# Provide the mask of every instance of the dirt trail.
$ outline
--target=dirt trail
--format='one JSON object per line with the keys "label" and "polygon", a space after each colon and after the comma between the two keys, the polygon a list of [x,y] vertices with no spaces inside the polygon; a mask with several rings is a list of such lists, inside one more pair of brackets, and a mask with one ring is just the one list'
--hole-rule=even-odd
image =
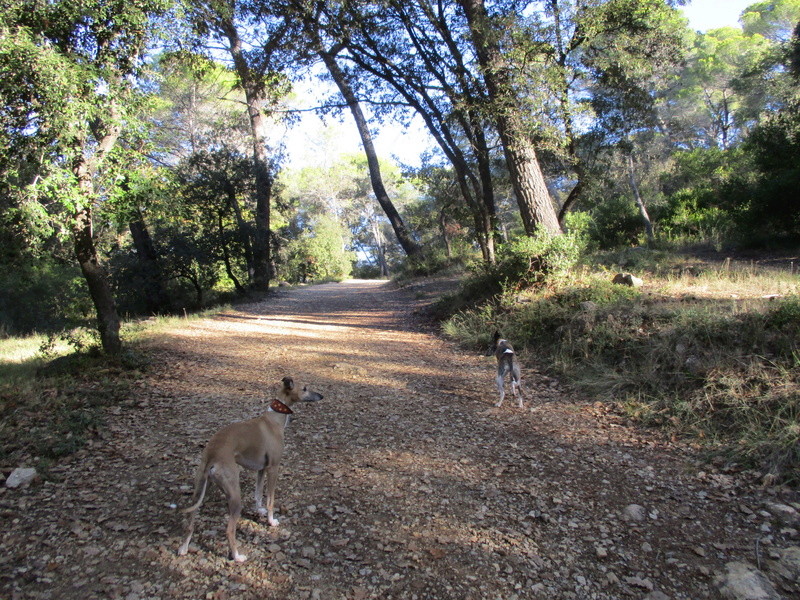
{"label": "dirt trail", "polygon": [[[396,290],[384,283],[355,281],[279,292],[272,298],[172,330],[151,344],[156,359],[139,391],[109,412],[105,436],[55,469],[60,480],[0,494],[3,528],[0,540],[0,598],[210,598],[349,598],[514,599],[721,598],[713,579],[728,561],[765,559],[786,535],[761,508],[775,497],[752,487],[742,478],[703,467],[686,451],[653,434],[634,429],[598,406],[569,398],[554,381],[537,372],[531,356],[523,359],[530,410],[507,405],[496,410],[492,359],[461,350],[437,336],[414,312],[427,301],[424,289]],[[287,452],[277,494],[279,526],[272,529],[252,511],[252,474],[242,476],[247,503],[238,536],[249,562],[236,564],[226,559],[224,503],[218,489],[208,495],[188,557],[175,556],[183,521],[171,505],[188,505],[192,476],[203,444],[219,426],[259,414],[287,373],[325,395],[323,402],[301,406],[287,433]],[[643,506],[643,514],[625,514],[630,504]]]}

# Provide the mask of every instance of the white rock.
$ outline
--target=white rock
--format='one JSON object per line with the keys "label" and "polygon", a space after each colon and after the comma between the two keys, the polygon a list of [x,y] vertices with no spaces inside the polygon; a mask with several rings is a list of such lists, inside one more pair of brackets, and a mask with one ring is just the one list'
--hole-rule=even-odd
{"label": "white rock", "polygon": [[779,551],[779,560],[775,570],[788,580],[800,584],[800,547],[793,546]]}
{"label": "white rock", "polygon": [[654,587],[654,585],[649,578],[642,578],[638,576],[632,577],[625,577],[624,581],[630,585],[633,586],[645,589],[652,592]]}
{"label": "white rock", "polygon": [[735,561],[726,564],[727,573],[721,575],[716,578],[716,582],[723,596],[732,600],[781,600],[781,598],[765,575],[759,570],[748,563]]}
{"label": "white rock", "polygon": [[35,468],[26,468],[18,467],[8,477],[5,482],[6,487],[11,488],[15,488],[27,486],[29,484],[34,480],[37,475],[37,472]]}
{"label": "white rock", "polygon": [[643,280],[629,273],[617,273],[613,278],[612,282],[616,284],[626,285],[632,287],[641,287],[643,284]]}
{"label": "white rock", "polygon": [[636,522],[644,521],[647,515],[647,511],[643,506],[636,504],[630,504],[623,509],[622,518],[627,521],[638,521]]}
{"label": "white rock", "polygon": [[784,525],[793,525],[800,522],[800,513],[793,507],[782,503],[768,502],[766,506],[768,513]]}

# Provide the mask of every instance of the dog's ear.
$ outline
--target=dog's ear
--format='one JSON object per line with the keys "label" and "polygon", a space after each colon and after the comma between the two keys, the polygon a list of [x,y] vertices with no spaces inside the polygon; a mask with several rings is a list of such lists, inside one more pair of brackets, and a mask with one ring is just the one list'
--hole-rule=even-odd
{"label": "dog's ear", "polygon": [[294,383],[293,378],[289,376],[285,376],[282,380],[283,386],[285,390],[292,390],[294,387]]}
{"label": "dog's ear", "polygon": [[499,331],[497,330],[494,331],[493,338],[492,338],[495,343],[501,338],[501,335]]}

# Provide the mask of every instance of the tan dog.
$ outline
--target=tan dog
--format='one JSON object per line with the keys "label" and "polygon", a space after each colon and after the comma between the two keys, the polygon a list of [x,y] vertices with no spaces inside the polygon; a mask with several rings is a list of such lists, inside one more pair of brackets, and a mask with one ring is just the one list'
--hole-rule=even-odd
{"label": "tan dog", "polygon": [[492,342],[489,348],[488,355],[495,355],[497,362],[497,372],[496,381],[500,399],[494,406],[500,407],[503,403],[505,397],[504,380],[506,374],[510,373],[511,377],[512,391],[514,396],[517,400],[518,407],[522,408],[523,402],[520,366],[515,352],[512,346],[507,340],[503,339],[498,331],[494,331]]}
{"label": "tan dog", "polygon": [[[236,527],[241,514],[242,506],[239,473],[241,467],[258,472],[255,490],[256,509],[259,515],[266,515],[270,526],[277,526],[278,522],[273,515],[275,489],[284,447],[284,431],[292,411],[290,407],[297,402],[311,402],[320,400],[324,397],[303,387],[302,391],[298,391],[292,377],[284,377],[278,399],[272,401],[267,412],[258,417],[226,426],[212,437],[205,448],[196,476],[193,505],[180,511],[190,514],[186,528],[186,537],[178,551],[179,555],[186,555],[194,529],[197,511],[203,502],[209,479],[213,480],[222,490],[227,498],[229,516],[227,528],[227,536],[231,558],[238,562],[246,561],[246,556],[239,553],[236,540]],[[262,503],[265,476],[267,485],[267,498],[266,509]]]}

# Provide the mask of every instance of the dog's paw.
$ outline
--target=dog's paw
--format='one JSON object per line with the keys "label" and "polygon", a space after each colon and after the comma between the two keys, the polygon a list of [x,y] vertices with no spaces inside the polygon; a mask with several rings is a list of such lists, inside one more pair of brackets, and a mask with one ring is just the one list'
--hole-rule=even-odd
{"label": "dog's paw", "polygon": [[272,517],[268,519],[268,524],[272,527],[277,527],[279,524],[279,520],[274,518],[275,517]]}
{"label": "dog's paw", "polygon": [[182,546],[178,549],[177,554],[179,556],[185,556],[188,552],[188,544]]}
{"label": "dog's paw", "polygon": [[262,507],[257,507],[257,509],[256,509],[259,516],[265,516],[268,514],[268,510],[266,508]]}
{"label": "dog's paw", "polygon": [[247,556],[239,553],[238,552],[234,554],[233,559],[235,562],[242,563],[246,561],[247,560]]}

